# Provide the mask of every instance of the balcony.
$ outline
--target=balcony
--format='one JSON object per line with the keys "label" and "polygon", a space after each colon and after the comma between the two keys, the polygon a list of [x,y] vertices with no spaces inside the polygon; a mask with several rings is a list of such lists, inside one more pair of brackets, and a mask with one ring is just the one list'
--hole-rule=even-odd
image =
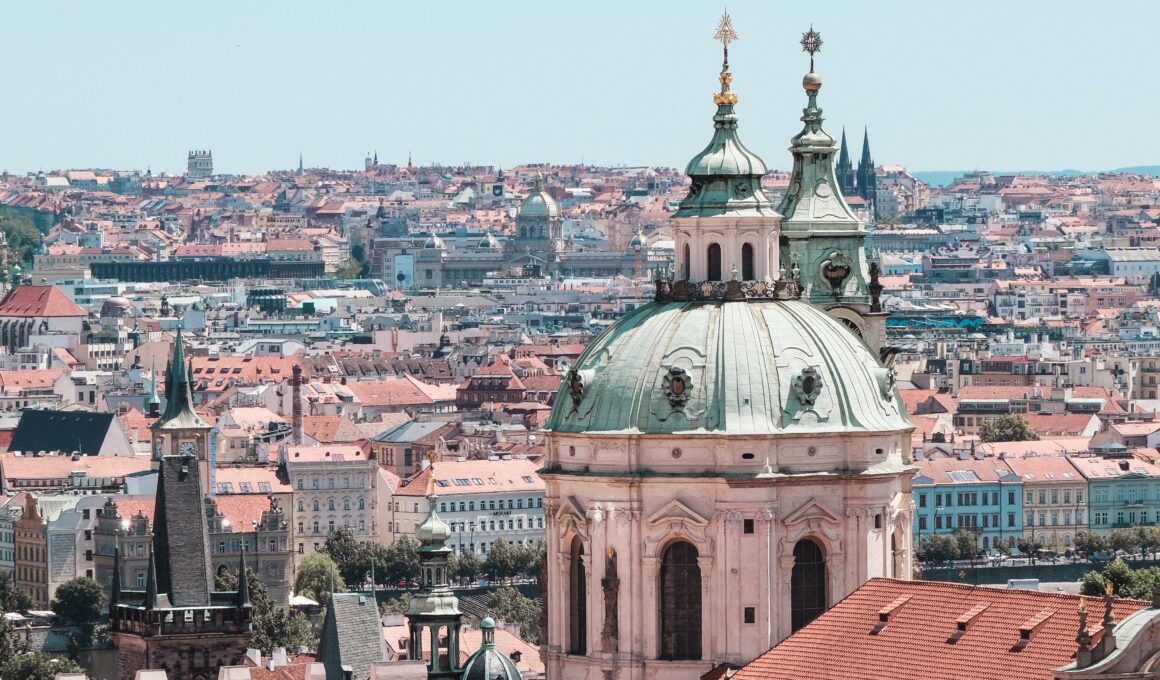
{"label": "balcony", "polygon": [[1111,525],[1113,529],[1117,529],[1141,527],[1150,527],[1157,526],[1157,522],[1153,521],[1145,522],[1141,521],[1139,522],[1113,522]]}

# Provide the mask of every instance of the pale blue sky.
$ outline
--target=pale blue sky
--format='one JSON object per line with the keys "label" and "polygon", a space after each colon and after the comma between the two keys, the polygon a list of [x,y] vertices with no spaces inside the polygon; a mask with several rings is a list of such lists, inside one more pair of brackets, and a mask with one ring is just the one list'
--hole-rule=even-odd
{"label": "pale blue sky", "polygon": [[[722,6],[717,2],[590,0],[569,2],[301,2],[289,1],[117,2],[9,2],[0,7],[0,53],[3,72],[0,106],[0,168],[15,172],[72,167],[146,168],[180,172],[188,148],[212,148],[219,172],[255,172],[295,166],[301,149],[308,166],[360,168],[365,152],[376,149],[383,162],[404,162],[410,149],[416,163],[586,162],[682,166],[709,138],[720,49],[710,38]],[[800,129],[801,79],[809,63],[796,42],[812,22],[824,37],[816,68],[825,81],[820,99],[832,134],[845,125],[859,150],[862,126],[869,125],[875,160],[919,169],[1100,169],[1160,162],[1157,30],[1160,2],[1058,1],[771,2],[731,0],[728,5],[741,39],[730,50],[744,141],[773,168],[788,167],[788,140]]]}

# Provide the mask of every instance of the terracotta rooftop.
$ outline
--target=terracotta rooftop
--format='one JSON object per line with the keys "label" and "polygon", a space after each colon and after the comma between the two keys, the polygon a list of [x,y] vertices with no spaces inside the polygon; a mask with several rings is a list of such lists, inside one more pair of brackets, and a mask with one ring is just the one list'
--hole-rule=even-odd
{"label": "terracotta rooftop", "polygon": [[[872,579],[827,612],[737,672],[732,680],[856,678],[868,680],[939,680],[949,678],[986,678],[990,680],[1053,679],[1052,669],[1066,665],[1074,659],[1079,619],[1080,596],[937,582]],[[1089,598],[1086,604],[1089,613],[1088,626],[1095,641],[1101,637],[1099,626],[1106,606],[1101,598]],[[1117,621],[1149,605],[1146,601],[1113,600],[1113,611]]]}
{"label": "terracotta rooftop", "polygon": [[56,287],[51,285],[43,285],[25,284],[10,290],[0,303],[0,317],[26,317],[30,318],[49,317],[87,317],[86,312],[78,306]]}

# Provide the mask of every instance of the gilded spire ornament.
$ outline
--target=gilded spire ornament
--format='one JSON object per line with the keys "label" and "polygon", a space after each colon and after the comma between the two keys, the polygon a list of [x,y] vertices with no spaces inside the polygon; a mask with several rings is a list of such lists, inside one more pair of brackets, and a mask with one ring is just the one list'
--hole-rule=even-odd
{"label": "gilded spire ornament", "polygon": [[738,35],[732,24],[729,14],[724,12],[719,23],[714,32],[714,39],[722,43],[723,47],[723,64],[719,79],[721,86],[720,92],[714,95],[714,103],[718,105],[734,105],[737,101],[737,94],[730,92],[732,76],[729,70],[728,53],[728,43],[738,40]]}

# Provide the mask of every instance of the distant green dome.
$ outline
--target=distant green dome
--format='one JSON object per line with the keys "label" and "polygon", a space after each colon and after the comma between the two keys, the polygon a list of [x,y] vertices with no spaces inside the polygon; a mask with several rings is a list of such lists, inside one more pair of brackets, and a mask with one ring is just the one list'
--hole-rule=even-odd
{"label": "distant green dome", "polygon": [[629,242],[629,247],[633,249],[639,249],[647,247],[648,243],[647,239],[642,232],[638,231]]}
{"label": "distant green dome", "polygon": [[477,248],[481,250],[497,250],[501,249],[501,243],[489,232],[477,243]]}
{"label": "distant green dome", "polygon": [[542,180],[537,178],[532,192],[524,201],[519,213],[521,217],[559,218],[559,206],[555,200],[543,187]]}
{"label": "distant green dome", "polygon": [[520,680],[521,675],[514,663],[508,656],[496,649],[494,641],[495,629],[495,623],[491,617],[485,617],[480,624],[483,640],[481,648],[469,657],[465,663],[461,676],[462,680]]}
{"label": "distant green dome", "polygon": [[625,316],[592,342],[565,376],[546,427],[558,433],[669,434],[674,433],[748,435],[895,432],[910,429],[896,389],[894,375],[853,331],[825,312],[800,301],[752,300],[744,301],[661,302],[649,304]]}
{"label": "distant green dome", "polygon": [[445,244],[443,239],[432,233],[424,243],[423,245],[423,249],[445,249]]}

